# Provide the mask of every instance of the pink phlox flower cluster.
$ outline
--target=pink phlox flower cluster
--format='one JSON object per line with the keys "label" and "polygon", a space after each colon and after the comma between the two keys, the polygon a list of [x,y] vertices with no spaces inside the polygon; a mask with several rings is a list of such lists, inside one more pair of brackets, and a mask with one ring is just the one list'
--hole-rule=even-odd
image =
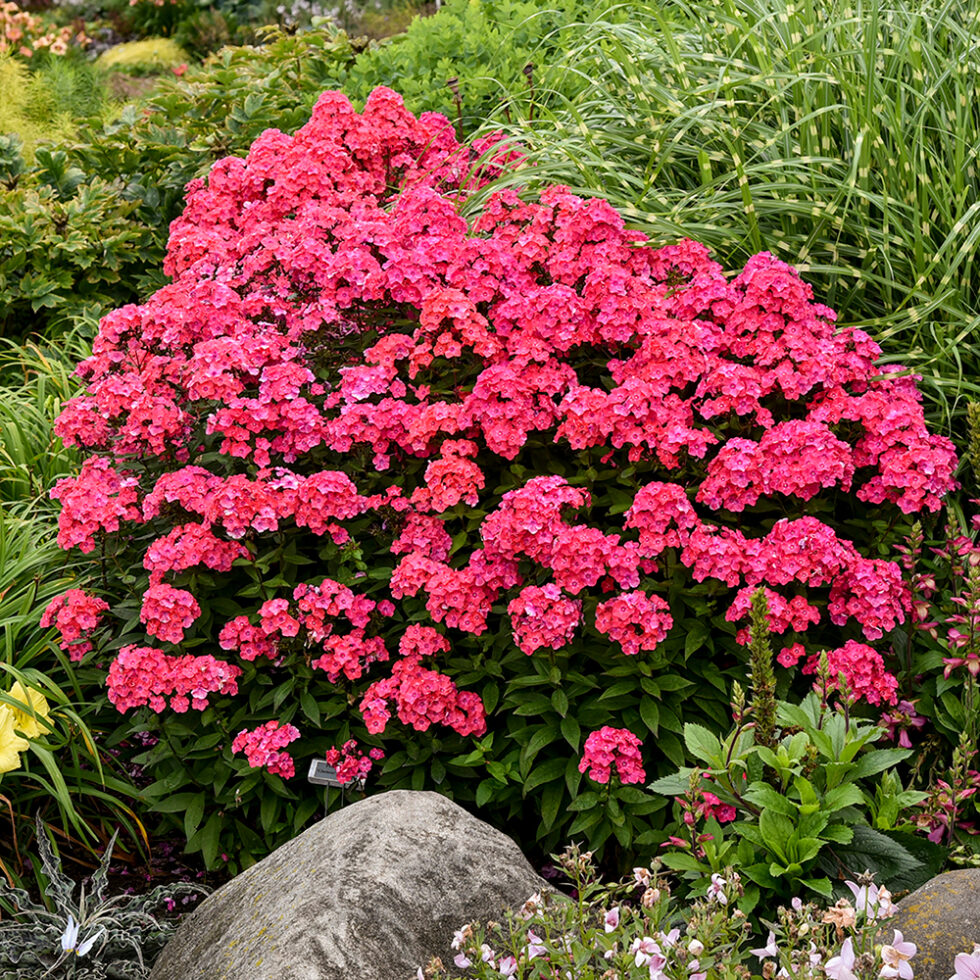
{"label": "pink phlox flower cluster", "polygon": [[335,769],[338,779],[345,785],[357,782],[366,778],[373,767],[374,761],[379,761],[385,757],[382,749],[373,746],[365,755],[355,739],[348,739],[339,750],[335,745],[325,752],[325,761]]}
{"label": "pink phlox flower cluster", "polygon": [[[855,699],[862,699],[873,705],[886,704],[896,705],[898,684],[897,678],[886,670],[882,656],[871,647],[854,640],[848,640],[842,647],[827,651],[830,674],[829,686],[831,690],[838,690],[837,676],[842,673]],[[801,643],[785,649],[776,657],[783,666],[791,667],[807,654]],[[804,674],[817,674],[819,667],[819,654],[812,654],[801,669]],[[814,686],[817,690],[819,681]]]}
{"label": "pink phlox flower cluster", "polygon": [[566,598],[559,587],[553,584],[541,586],[525,586],[507,606],[516,645],[528,656],[541,648],[560,649],[572,640],[581,618],[581,602]]}
{"label": "pink phlox flower cluster", "polygon": [[177,644],[182,642],[185,632],[201,614],[200,605],[191,593],[183,589],[177,589],[165,583],[158,582],[152,585],[144,592],[139,618],[144,625],[148,634],[162,641]]}
{"label": "pink phlox flower cluster", "polygon": [[874,467],[879,471],[857,490],[857,498],[872,503],[893,502],[906,514],[926,509],[936,512],[942,504],[942,498],[952,487],[952,476],[956,458],[955,445],[945,437],[927,432],[923,423],[920,393],[916,387],[916,377],[895,377],[896,365],[885,365],[885,377],[869,380],[865,393],[854,396],[836,388],[823,392],[815,399],[811,417],[831,424],[844,420],[859,422],[865,431],[854,446],[854,462],[856,467]]}
{"label": "pink phlox flower cluster", "polygon": [[414,513],[410,513],[406,518],[404,527],[393,541],[390,549],[393,554],[419,554],[437,562],[445,562],[451,552],[452,538],[446,531],[442,520],[434,516]]}
{"label": "pink phlox flower cluster", "polygon": [[275,638],[266,633],[262,627],[252,624],[247,616],[238,616],[226,623],[220,630],[218,640],[220,648],[227,651],[237,650],[243,660],[253,661],[260,657],[265,657],[273,661],[278,658],[279,648]]}
{"label": "pink phlox flower cluster", "polygon": [[[98,538],[154,523],[143,562],[150,579],[143,615],[151,635],[179,643],[199,600],[163,584],[166,574],[202,566],[223,574],[274,533],[346,544],[358,517],[376,514],[399,558],[389,584],[394,601],[422,595],[431,622],[478,637],[492,628],[493,609],[508,608],[522,650],[567,644],[583,609],[599,598],[595,627],[630,654],[655,648],[672,624],[665,602],[639,588],[666,549],[675,549],[694,581],[715,580],[730,589],[830,589],[826,616],[837,627],[855,620],[872,641],[903,621],[911,600],[889,562],[868,558],[815,517],[778,521],[761,537],[728,526],[731,515],[775,497],[807,501],[828,491],[912,511],[933,510],[955,485],[953,445],[927,431],[916,381],[875,364],[880,350],[864,332],[839,327],[795,271],[766,252],[756,256],[730,281],[703,246],[687,241],[655,249],[603,200],[583,200],[559,185],[528,202],[511,188],[490,193],[471,224],[464,216],[467,197],[519,158],[493,138],[461,146],[448,120],[433,113],[414,118],[394,92],[378,88],[359,114],[340,92],[323,93],[306,125],[292,135],[269,129],[243,159],[225,158],[188,187],[186,210],[172,225],[164,271],[174,280],[143,303],[110,312],[79,371],[88,391],[66,403],[56,429],[66,442],[93,451],[78,476],[58,482],[60,546],[91,552]],[[248,611],[223,626],[218,643],[248,660],[323,643],[319,662],[331,677],[352,677],[383,655],[368,617],[395,611],[328,581]],[[487,493],[504,461],[529,462],[530,448],[549,443],[602,460],[603,467],[633,465],[643,483],[625,509],[622,531],[574,515],[593,503],[577,476],[533,476],[497,499]],[[437,679],[435,701],[422,697],[425,674],[413,654],[403,656],[365,704],[372,725],[384,727],[393,702],[404,722],[480,730],[483,710]],[[825,607],[809,593],[773,602],[772,624],[803,633]],[[847,653],[839,658],[868,692],[888,702],[886,675]],[[476,547],[454,545],[452,521],[486,507]],[[362,494],[342,469],[372,460]]]}
{"label": "pink phlox flower cluster", "polygon": [[861,623],[864,636],[870,640],[878,639],[904,621],[911,602],[911,594],[902,579],[901,570],[897,564],[881,559],[865,559],[857,556],[833,582],[827,609],[830,619],[835,625],[842,626],[851,618]]}
{"label": "pink phlox flower cluster", "polygon": [[40,618],[40,627],[45,628],[55,626],[59,634],[58,645],[69,654],[69,659],[76,662],[81,660],[85,654],[93,649],[93,645],[86,637],[96,629],[103,615],[110,607],[108,603],[79,589],[70,589],[50,600]]}
{"label": "pink phlox flower cluster", "polygon": [[300,623],[314,641],[319,642],[331,633],[333,624],[328,620],[335,620],[342,616],[354,627],[363,629],[368,626],[372,613],[379,605],[374,600],[354,592],[347,586],[325,577],[318,586],[302,583],[294,588],[293,597],[297,604],[297,616]]}
{"label": "pink phlox flower cluster", "polygon": [[96,537],[100,532],[113,533],[120,529],[122,521],[140,521],[136,478],[119,473],[107,458],[94,456],[86,459],[78,476],[60,479],[50,493],[51,498],[59,501],[61,505],[58,521],[59,529],[57,540],[60,547],[66,550],[76,546],[85,554],[94,550]]}
{"label": "pink phlox flower cluster", "polygon": [[151,543],[144,558],[144,567],[150,574],[150,584],[160,583],[167,572],[178,572],[201,565],[214,571],[229,572],[236,558],[248,559],[252,556],[244,546],[236,542],[224,541],[215,536],[211,528],[199,523],[189,523],[176,526],[166,535]]}
{"label": "pink phlox flower cluster", "polygon": [[108,698],[120,712],[146,705],[158,713],[164,709],[168,695],[171,710],[184,713],[190,706],[199,711],[207,707],[209,693],[232,695],[238,693],[237,679],[242,673],[241,669],[207,655],[170,656],[154,648],[129,645],[122,648],[110,666],[107,679]]}
{"label": "pink phlox flower cluster", "polygon": [[636,529],[638,534],[640,553],[644,558],[656,558],[667,548],[681,549],[686,547],[692,530],[699,526],[699,520],[683,488],[677,484],[661,483],[650,483],[640,488],[626,514],[625,527]]}
{"label": "pink phlox flower cluster", "polygon": [[420,658],[449,652],[451,648],[449,641],[443,634],[431,627],[416,624],[412,624],[405,629],[399,641],[399,654],[404,658]]}
{"label": "pink phlox flower cluster", "polygon": [[344,635],[332,634],[323,640],[324,654],[311,662],[311,667],[324,671],[332,683],[337,682],[341,675],[352,681],[361,677],[367,667],[376,662],[389,660],[389,654],[382,638],[378,636],[367,636],[363,629],[355,629]]}
{"label": "pink phlox flower cluster", "polygon": [[483,735],[486,730],[485,710],[480,696],[472,692],[460,692],[449,677],[422,667],[415,657],[406,657],[395,662],[390,676],[370,685],[359,705],[368,733],[379,734],[384,732],[391,717],[390,703],[394,702],[399,721],[417,731],[426,731],[435,723],[452,729],[462,735]]}
{"label": "pink phlox flower cluster", "polygon": [[301,735],[292,724],[281,724],[273,719],[251,731],[244,729],[236,735],[232,743],[232,753],[244,752],[251,768],[265,768],[271,773],[290,779],[296,774],[293,760],[289,753],[281,750]]}
{"label": "pink phlox flower cluster", "polygon": [[478,446],[469,440],[446,440],[441,447],[441,455],[427,466],[424,477],[425,485],[415,490],[411,497],[412,503],[421,510],[430,510],[437,513],[443,512],[463,502],[474,508],[479,502],[479,491],[485,487],[484,475],[479,467],[470,457],[476,454]]}
{"label": "pink phlox flower cluster", "polygon": [[[801,595],[795,595],[788,599],[779,593],[764,587],[768,610],[767,619],[770,631],[777,636],[789,630],[804,633],[809,625],[820,622],[820,611]],[[737,593],[734,601],[727,611],[725,617],[728,622],[739,622],[745,620],[749,615],[752,599],[758,587],[746,587]],[[748,628],[743,628],[736,633],[736,642],[746,646],[750,640]]]}
{"label": "pink phlox flower cluster", "polygon": [[598,604],[596,609],[595,628],[618,644],[627,655],[636,655],[642,651],[653,651],[658,643],[665,639],[673,623],[668,603],[659,596],[651,595],[639,590],[633,590],[616,596]]}
{"label": "pink phlox flower cluster", "polygon": [[696,498],[716,510],[722,508],[736,512],[757,503],[761,497],[779,494],[810,500],[822,490],[837,485],[849,490],[854,472],[850,446],[835,437],[825,424],[804,420],[792,420],[776,424],[767,430],[758,442],[737,438],[729,439],[712,460]]}
{"label": "pink phlox flower cluster", "polygon": [[587,737],[578,769],[596,782],[605,784],[609,782],[614,768],[621,784],[642,783],[646,778],[642,763],[641,748],[642,744],[640,739],[627,729],[617,729],[607,725]]}
{"label": "pink phlox flower cluster", "polygon": [[[426,608],[434,621],[474,635],[480,635],[488,629],[487,618],[501,589],[501,583],[485,573],[489,570],[485,563],[471,563],[460,570],[416,553],[410,553],[395,567],[390,580],[391,593],[397,599],[423,590],[427,593]],[[482,553],[474,552],[474,558]]]}

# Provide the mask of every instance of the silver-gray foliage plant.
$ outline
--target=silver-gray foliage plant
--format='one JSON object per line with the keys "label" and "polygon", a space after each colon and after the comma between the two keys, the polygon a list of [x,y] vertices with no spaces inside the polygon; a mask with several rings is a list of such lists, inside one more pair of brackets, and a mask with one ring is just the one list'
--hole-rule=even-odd
{"label": "silver-gray foliage plant", "polygon": [[13,888],[0,876],[0,900],[17,910],[16,917],[0,920],[0,980],[40,980],[45,977],[61,980],[145,980],[154,959],[175,929],[175,923],[159,919],[152,913],[166,901],[182,894],[202,894],[208,891],[203,885],[184,882],[162,885],[140,895],[107,895],[109,863],[117,835],[113,835],[87,890],[83,883],[75,900],[76,883],[64,874],[39,819],[37,839],[42,866],[49,883],[45,893],[55,911],[35,902],[25,890]]}

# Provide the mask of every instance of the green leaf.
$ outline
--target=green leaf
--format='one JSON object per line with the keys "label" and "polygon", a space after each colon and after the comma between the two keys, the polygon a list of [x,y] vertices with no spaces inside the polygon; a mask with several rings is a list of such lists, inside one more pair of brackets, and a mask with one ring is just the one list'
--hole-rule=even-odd
{"label": "green leaf", "polygon": [[692,723],[685,723],[683,731],[685,744],[689,753],[714,768],[722,768],[724,761],[721,755],[721,745],[719,739],[707,729],[700,725]]}
{"label": "green leaf", "polygon": [[663,864],[674,870],[701,872],[710,871],[706,864],[699,860],[691,854],[682,852],[669,852],[660,855]]}
{"label": "green leaf", "polygon": [[477,788],[475,796],[475,800],[477,807],[483,807],[493,798],[494,794],[506,789],[506,784],[491,778],[482,781]]}
{"label": "green leaf", "polygon": [[300,703],[304,714],[311,723],[315,726],[320,726],[320,710],[315,698],[309,691],[303,691],[300,696]]}
{"label": "green leaf", "polygon": [[587,791],[580,794],[569,803],[566,809],[572,812],[580,812],[588,810],[599,805],[600,799],[598,793],[594,791]]}
{"label": "green leaf", "polygon": [[563,718],[566,716],[569,706],[569,700],[567,695],[563,689],[559,688],[552,692],[551,703],[557,713]]}
{"label": "green leaf", "polygon": [[863,755],[857,760],[856,765],[849,777],[855,781],[883,771],[904,760],[911,754],[911,750],[896,748],[872,750]]}
{"label": "green leaf", "polygon": [[577,720],[574,716],[568,715],[562,719],[560,729],[563,736],[574,751],[578,752],[581,742],[581,729]]}
{"label": "green leaf", "polygon": [[216,861],[219,849],[220,833],[222,825],[222,818],[219,813],[215,813],[209,819],[200,835],[199,842],[204,862],[209,867],[213,867]]}
{"label": "green leaf", "polygon": [[743,794],[746,800],[762,808],[768,808],[779,814],[792,818],[799,817],[799,808],[795,803],[766,783],[760,781],[751,784]]}
{"label": "green leaf", "polygon": [[851,783],[849,783],[830,790],[824,794],[822,805],[826,810],[835,811],[853,805],[864,805],[864,796],[860,789]]}
{"label": "green leaf", "polygon": [[789,863],[788,855],[786,849],[789,841],[793,835],[795,828],[793,821],[787,817],[770,809],[764,809],[760,815],[758,825],[764,841],[769,850],[782,859],[784,863]]}
{"label": "green leaf", "polygon": [[655,701],[650,697],[645,697],[640,701],[639,710],[640,716],[643,722],[654,736],[658,735],[660,715],[659,708]]}
{"label": "green leaf", "polygon": [[203,815],[205,800],[205,795],[203,792],[195,795],[193,799],[188,805],[184,815],[184,830],[186,838],[189,839],[196,833]]}
{"label": "green leaf", "polygon": [[541,749],[555,741],[559,736],[558,730],[548,725],[542,725],[533,734],[521,753],[520,760],[520,767],[522,776],[526,777],[536,757]]}
{"label": "green leaf", "polygon": [[691,768],[682,768],[677,773],[662,777],[648,784],[647,789],[652,792],[671,797],[682,796],[688,792],[690,785],[690,776],[695,771]]}
{"label": "green leaf", "polygon": [[543,831],[549,831],[554,824],[565,796],[565,788],[563,783],[557,782],[544,787],[541,797],[541,822]]}
{"label": "green leaf", "polygon": [[893,879],[919,871],[921,864],[901,843],[866,825],[857,825],[852,828],[854,837],[848,845],[834,845],[831,850],[834,860],[825,860],[822,853],[819,862],[821,869],[835,878],[840,872],[852,879],[867,869],[877,872],[877,882],[890,887]]}
{"label": "green leaf", "polygon": [[833,895],[833,888],[830,880],[824,876],[820,878],[803,878],[799,879],[801,884],[827,899],[831,899]]}
{"label": "green leaf", "polygon": [[528,793],[536,787],[560,778],[565,774],[566,760],[562,758],[553,758],[533,768],[523,784],[523,794],[526,798]]}

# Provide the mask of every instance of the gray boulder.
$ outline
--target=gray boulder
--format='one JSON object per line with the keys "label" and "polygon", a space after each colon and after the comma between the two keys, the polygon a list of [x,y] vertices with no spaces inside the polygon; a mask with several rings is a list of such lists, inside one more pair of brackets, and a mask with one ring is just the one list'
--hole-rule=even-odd
{"label": "gray boulder", "polygon": [[970,868],[951,871],[940,874],[900,901],[896,915],[883,921],[878,937],[881,942],[891,942],[894,929],[901,931],[905,941],[915,943],[918,948],[911,962],[916,980],[948,980],[954,974],[954,958],[959,953],[971,953],[974,943],[980,942],[980,869]]}
{"label": "gray boulder", "polygon": [[436,954],[451,968],[453,931],[468,921],[498,918],[506,907],[518,907],[534,892],[548,890],[513,841],[442,796],[431,792],[390,791],[365,799],[333,813],[216,891],[180,927],[155,963],[149,980],[408,980]]}

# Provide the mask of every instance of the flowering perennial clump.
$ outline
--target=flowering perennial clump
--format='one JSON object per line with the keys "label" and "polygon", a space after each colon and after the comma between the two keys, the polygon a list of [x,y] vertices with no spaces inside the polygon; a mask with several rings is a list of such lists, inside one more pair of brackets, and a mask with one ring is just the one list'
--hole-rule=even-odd
{"label": "flowering perennial clump", "polygon": [[[861,330],[840,328],[792,268],[763,252],[732,279],[691,240],[655,249],[608,205],[552,186],[530,201],[511,189],[496,191],[467,219],[472,193],[521,158],[491,138],[462,147],[445,117],[409,114],[393,91],[377,89],[359,115],[340,93],[326,93],[296,135],[270,130],[255,141],[246,159],[227,158],[189,186],[186,211],[172,226],[165,271],[174,280],[143,302],[106,315],[90,356],[77,369],[88,390],[65,405],[56,432],[88,454],[79,474],[58,482],[60,544],[86,552],[134,549],[146,572],[138,618],[156,643],[124,645],[108,672],[109,696],[119,709],[204,707],[217,694],[234,695],[241,672],[310,670],[321,692],[341,688],[350,723],[377,742],[396,722],[410,731],[483,736],[491,713],[473,686],[501,636],[529,661],[559,663],[599,656],[667,664],[679,613],[667,592],[683,579],[744,628],[751,592],[767,586],[772,628],[797,662],[843,630],[828,658],[868,702],[895,704],[894,681],[872,644],[907,617],[910,597],[899,568],[822,520],[839,500],[852,509],[881,504],[904,514],[936,510],[954,484],[955,453],[949,440],[927,432],[915,380],[876,363],[880,348]],[[643,778],[638,753],[617,761],[623,782]],[[575,712],[563,690],[551,701],[560,720]]]}
{"label": "flowering perennial clump", "polygon": [[30,59],[38,52],[45,51],[57,56],[66,55],[71,42],[83,46],[91,40],[82,32],[68,26],[62,27],[54,26],[35,14],[21,9],[17,2],[8,1],[0,3],[0,54],[8,52]]}

